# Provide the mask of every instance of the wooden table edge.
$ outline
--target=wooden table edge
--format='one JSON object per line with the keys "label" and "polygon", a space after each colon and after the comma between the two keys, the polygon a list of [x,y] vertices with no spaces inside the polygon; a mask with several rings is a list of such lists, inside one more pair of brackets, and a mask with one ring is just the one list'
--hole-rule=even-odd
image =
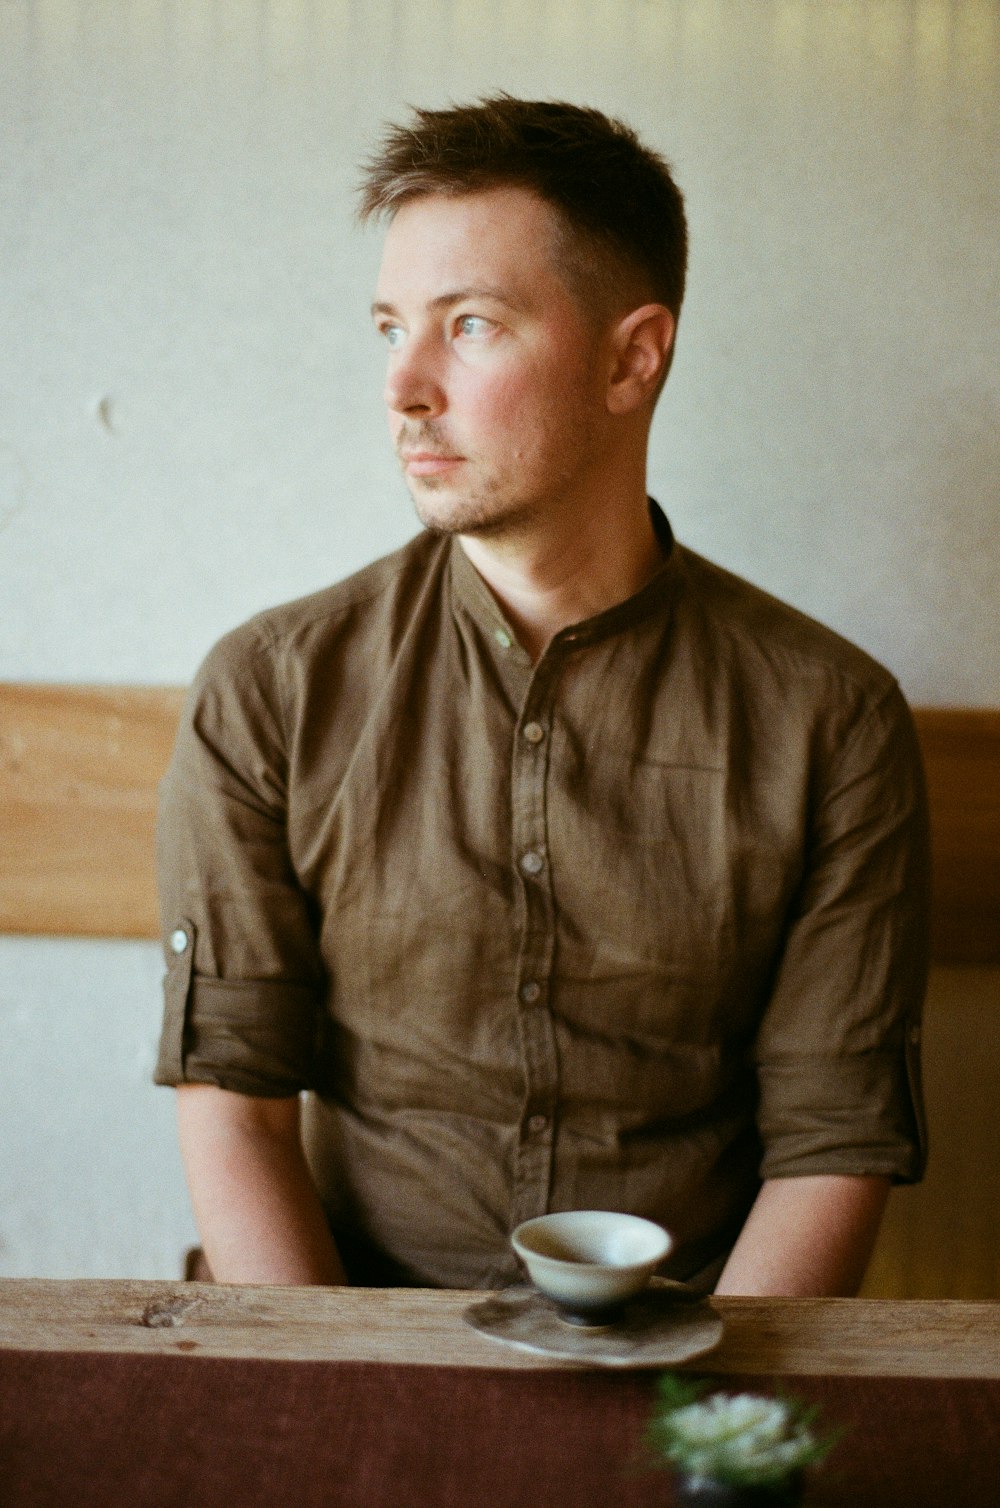
{"label": "wooden table edge", "polygon": [[[0,1279],[0,1350],[107,1352],[302,1361],[341,1361],[511,1369],[579,1366],[516,1350],[478,1335],[462,1319],[467,1305],[485,1297],[481,1291],[401,1289],[243,1287],[148,1280],[71,1279]],[[687,1364],[686,1369],[720,1374],[843,1375],[1000,1378],[1000,1303],[945,1300],[797,1299],[718,1298],[711,1301],[725,1324],[720,1346]]]}

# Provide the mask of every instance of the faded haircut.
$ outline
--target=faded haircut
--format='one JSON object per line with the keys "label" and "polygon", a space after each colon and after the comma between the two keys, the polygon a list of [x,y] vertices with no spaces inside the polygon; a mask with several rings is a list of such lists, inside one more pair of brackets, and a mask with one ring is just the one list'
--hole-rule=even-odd
{"label": "faded haircut", "polygon": [[555,210],[556,259],[565,278],[587,306],[610,310],[654,299],[679,317],[686,279],[687,229],[682,196],[664,159],[643,144],[628,125],[597,110],[559,101],[529,101],[502,92],[467,105],[438,110],[414,109],[409,124],[390,126],[362,169],[358,217],[362,222],[396,213],[407,202],[429,194],[457,196],[512,185],[533,191]]}

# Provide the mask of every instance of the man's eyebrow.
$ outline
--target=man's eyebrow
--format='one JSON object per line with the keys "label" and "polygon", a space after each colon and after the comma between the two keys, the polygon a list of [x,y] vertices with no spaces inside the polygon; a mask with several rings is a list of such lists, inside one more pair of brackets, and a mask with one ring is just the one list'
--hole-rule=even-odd
{"label": "man's eyebrow", "polygon": [[[444,308],[471,298],[484,298],[501,303],[515,311],[522,311],[525,305],[506,293],[486,286],[472,285],[447,291],[430,300],[428,307],[433,310]],[[375,301],[371,307],[371,315],[395,315],[398,311],[391,302]]]}

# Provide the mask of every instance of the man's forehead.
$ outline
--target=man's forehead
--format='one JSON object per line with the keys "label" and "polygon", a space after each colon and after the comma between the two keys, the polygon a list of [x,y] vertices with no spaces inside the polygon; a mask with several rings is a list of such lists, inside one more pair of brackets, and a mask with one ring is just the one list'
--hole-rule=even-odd
{"label": "man's forehead", "polygon": [[474,290],[516,305],[524,303],[533,281],[547,273],[555,274],[556,221],[552,209],[533,192],[514,186],[504,186],[462,195],[431,193],[404,202],[393,218],[386,234],[379,279],[378,301],[391,301],[395,285],[402,289],[418,283],[433,290],[435,300]]}
{"label": "man's forehead", "polygon": [[[551,251],[558,230],[554,210],[535,194],[512,186],[464,195],[422,195],[403,204],[389,223],[382,262],[392,261],[397,246],[404,259],[425,251],[443,265],[453,256],[471,267],[489,268],[499,264],[519,265],[525,251],[544,255]],[[462,278],[471,285],[478,282],[489,285],[496,281],[485,272]]]}

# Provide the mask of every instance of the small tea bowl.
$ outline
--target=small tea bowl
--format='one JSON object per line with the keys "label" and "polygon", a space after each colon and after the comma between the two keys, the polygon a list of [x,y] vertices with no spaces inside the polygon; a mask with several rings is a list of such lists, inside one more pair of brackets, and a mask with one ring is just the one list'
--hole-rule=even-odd
{"label": "small tea bowl", "polygon": [[512,1244],[537,1288],[560,1307],[564,1319],[576,1324],[603,1325],[612,1323],[623,1305],[646,1287],[655,1269],[673,1247],[672,1237],[659,1225],[640,1217],[608,1211],[567,1211],[534,1218],[519,1225],[512,1234]]}

